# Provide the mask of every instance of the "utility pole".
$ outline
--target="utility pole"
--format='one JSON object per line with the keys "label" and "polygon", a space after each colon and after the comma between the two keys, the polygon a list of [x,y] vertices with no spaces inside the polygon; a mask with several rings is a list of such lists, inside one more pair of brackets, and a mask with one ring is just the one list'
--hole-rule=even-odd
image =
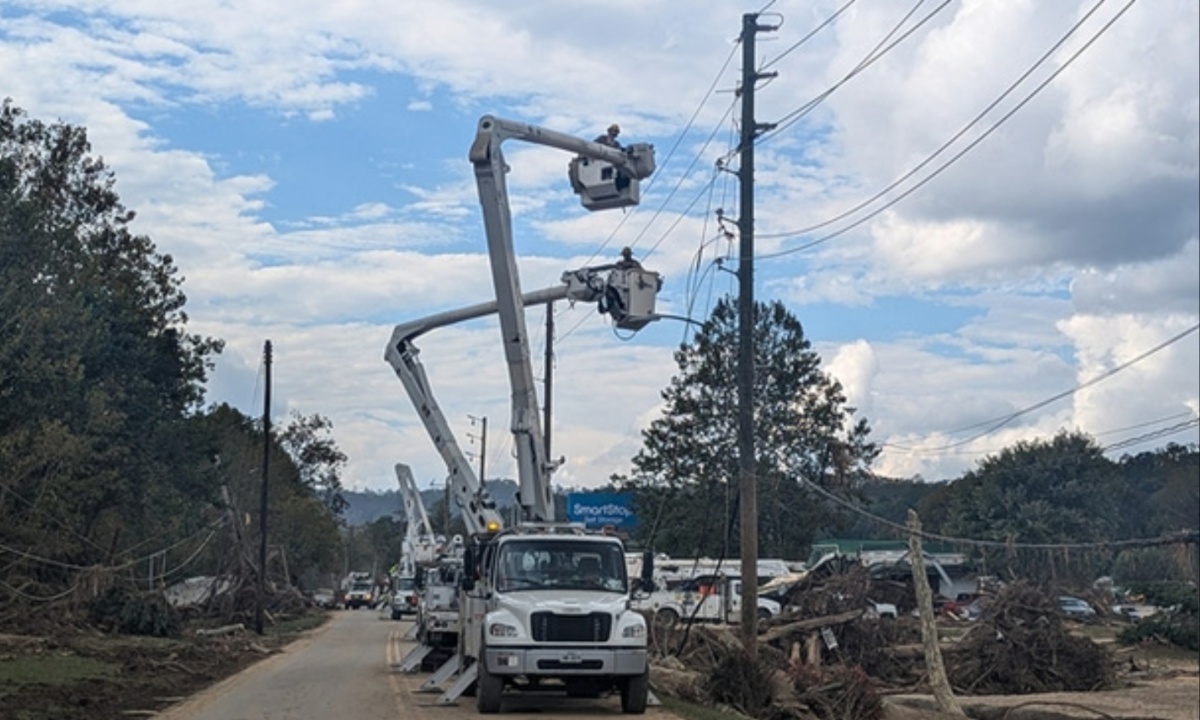
{"label": "utility pole", "polygon": [[260,532],[259,565],[255,624],[257,634],[264,635],[264,610],[266,587],[268,490],[269,466],[271,443],[271,421],[270,423],[272,348],[271,340],[267,340],[264,345],[265,388],[264,393],[263,428],[264,437],[260,502]]}
{"label": "utility pole", "polygon": [[748,651],[755,652],[757,631],[757,567],[758,541],[756,467],[754,432],[754,307],[753,246],[754,214],[754,142],[759,132],[771,127],[755,123],[755,83],[760,79],[773,77],[775,73],[760,73],[755,70],[755,41],[757,31],[775,31],[776,26],[759,26],[757,13],[743,14],[741,41],[743,49],[741,104],[740,164],[738,174],[740,190],[739,209],[739,344],[737,378],[738,400],[739,502],[741,566],[741,632],[743,643]]}

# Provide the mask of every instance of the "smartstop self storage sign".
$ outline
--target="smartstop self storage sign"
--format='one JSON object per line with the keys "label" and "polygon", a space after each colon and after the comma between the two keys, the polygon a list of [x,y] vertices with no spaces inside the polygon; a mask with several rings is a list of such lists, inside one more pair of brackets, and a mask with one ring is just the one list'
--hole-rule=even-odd
{"label": "smartstop self storage sign", "polygon": [[637,519],[633,507],[633,495],[628,493],[570,493],[567,497],[567,513],[570,521],[583,523],[590,528],[601,528],[605,526],[620,528],[631,528],[637,525]]}

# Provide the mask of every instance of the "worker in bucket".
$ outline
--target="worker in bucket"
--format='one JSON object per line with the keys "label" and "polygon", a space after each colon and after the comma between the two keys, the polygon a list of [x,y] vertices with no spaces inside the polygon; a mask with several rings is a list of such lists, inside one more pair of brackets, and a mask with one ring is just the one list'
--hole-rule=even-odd
{"label": "worker in bucket", "polygon": [[607,127],[606,133],[597,137],[594,142],[616,148],[622,148],[617,138],[620,132],[619,126],[615,123]]}

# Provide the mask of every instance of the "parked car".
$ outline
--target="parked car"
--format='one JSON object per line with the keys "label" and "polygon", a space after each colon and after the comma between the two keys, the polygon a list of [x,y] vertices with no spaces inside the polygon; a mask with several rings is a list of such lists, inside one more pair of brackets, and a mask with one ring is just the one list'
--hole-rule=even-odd
{"label": "parked car", "polygon": [[1079,620],[1085,620],[1094,619],[1097,614],[1094,608],[1086,601],[1077,597],[1067,596],[1059,596],[1057,599],[1061,612],[1071,618]]}
{"label": "parked car", "polygon": [[338,603],[337,599],[337,595],[333,589],[327,588],[322,588],[314,591],[311,596],[313,604],[317,607],[325,609],[336,609]]}

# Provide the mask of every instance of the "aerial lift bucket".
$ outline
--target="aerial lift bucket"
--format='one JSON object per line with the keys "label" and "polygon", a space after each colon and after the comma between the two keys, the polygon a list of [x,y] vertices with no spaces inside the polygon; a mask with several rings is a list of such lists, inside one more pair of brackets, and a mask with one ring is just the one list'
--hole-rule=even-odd
{"label": "aerial lift bucket", "polygon": [[[640,201],[640,180],[606,161],[577,155],[569,164],[569,176],[573,190],[579,194],[584,207],[591,211],[636,206]],[[635,167],[635,171],[647,177],[654,169],[653,147],[647,144],[634,144],[626,150]]]}
{"label": "aerial lift bucket", "polygon": [[613,270],[609,275],[608,284],[610,295],[607,309],[619,328],[629,330],[639,330],[646,325],[656,319],[655,310],[656,297],[663,283],[659,273],[637,268]]}

